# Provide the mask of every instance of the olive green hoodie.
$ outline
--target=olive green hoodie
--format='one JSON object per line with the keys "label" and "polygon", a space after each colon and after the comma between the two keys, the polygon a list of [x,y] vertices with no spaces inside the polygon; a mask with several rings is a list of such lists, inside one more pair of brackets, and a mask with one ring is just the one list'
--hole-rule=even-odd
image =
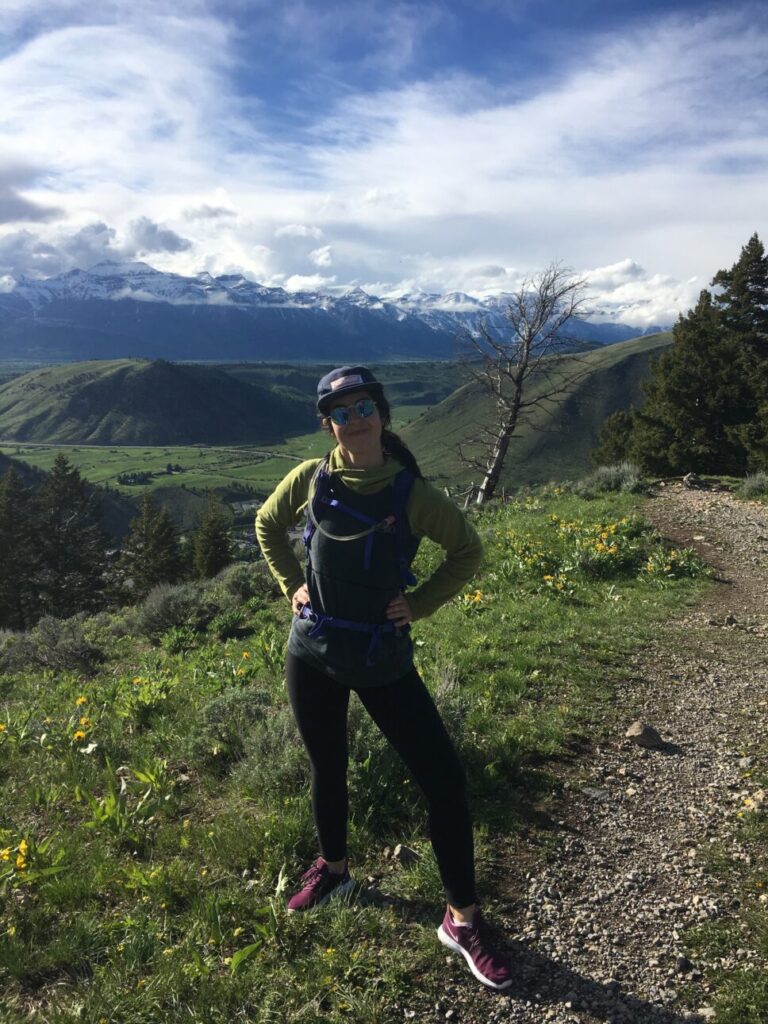
{"label": "olive green hoodie", "polygon": [[[426,537],[443,547],[446,553],[444,561],[430,577],[406,595],[415,620],[428,616],[457,593],[472,579],[482,558],[482,544],[474,528],[449,497],[422,479],[415,479],[406,508],[410,529],[417,538]],[[285,477],[258,512],[255,523],[256,535],[266,562],[288,599],[305,581],[303,568],[297,559],[287,535],[287,530],[302,521],[306,511],[311,480],[321,460],[313,459],[301,463]],[[381,467],[354,470],[344,463],[337,447],[330,454],[329,471],[338,474],[343,484],[363,494],[375,493],[390,484],[402,467],[395,459],[387,458]]]}

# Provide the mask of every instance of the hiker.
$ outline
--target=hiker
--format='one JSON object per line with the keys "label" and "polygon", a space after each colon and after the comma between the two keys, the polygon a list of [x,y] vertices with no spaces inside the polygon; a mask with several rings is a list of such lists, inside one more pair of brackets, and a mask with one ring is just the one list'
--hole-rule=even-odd
{"label": "hiker", "polygon": [[[352,690],[404,762],[427,800],[430,837],[449,905],[437,934],[442,943],[464,956],[474,976],[493,989],[505,989],[512,983],[509,967],[496,949],[476,902],[472,829],[462,766],[433,701],[413,663],[410,622],[430,614],[461,590],[477,571],[483,548],[475,530],[451,499],[425,481],[411,452],[390,429],[390,409],[381,384],[368,368],[344,366],[322,376],[317,389],[317,409],[336,446],[324,459],[305,460],[286,476],[256,515],[256,534],[267,564],[291,603],[294,616],[287,648],[286,672],[289,700],[310,760],[312,805],[321,854],[302,877],[300,889],[288,901],[288,912],[305,911],[350,891],[354,885],[347,864],[347,709]],[[423,535],[443,546],[447,557],[430,578],[406,594],[406,588],[417,583],[409,568]],[[305,515],[306,575],[298,561],[286,533]]]}

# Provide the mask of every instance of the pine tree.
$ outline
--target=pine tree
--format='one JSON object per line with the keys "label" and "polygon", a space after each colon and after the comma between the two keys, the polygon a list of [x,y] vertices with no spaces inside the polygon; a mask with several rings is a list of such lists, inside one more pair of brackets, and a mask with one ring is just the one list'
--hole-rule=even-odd
{"label": "pine tree", "polygon": [[720,270],[713,278],[712,285],[719,288],[714,300],[716,307],[721,311],[723,324],[728,331],[737,336],[748,352],[759,360],[768,360],[768,260],[762,243],[756,232],[742,249],[739,259],[729,270]]}
{"label": "pine tree", "polygon": [[737,430],[737,435],[746,452],[748,468],[768,468],[768,260],[762,243],[756,232],[742,249],[739,259],[729,270],[720,270],[713,279],[712,284],[720,289],[714,298],[727,328],[740,341],[743,372],[749,381],[753,397],[753,406],[750,417]]}
{"label": "pine tree", "polygon": [[738,339],[724,327],[721,315],[708,291],[701,291],[697,306],[678,321],[673,330],[674,344],[652,364],[650,380],[644,383],[645,404],[633,417],[632,449],[646,470],[662,473],[699,472],[742,473],[746,465],[746,453],[738,435],[738,428],[754,416],[754,400],[746,378]]}
{"label": "pine tree", "polygon": [[615,464],[632,457],[632,438],[634,422],[634,410],[631,406],[629,410],[619,410],[607,417],[600,426],[598,433],[598,445],[591,453],[592,462],[595,467]]}
{"label": "pine tree", "polygon": [[182,574],[183,565],[176,528],[167,510],[157,504],[149,491],[145,491],[142,496],[138,517],[130,522],[130,532],[123,545],[120,561],[122,570],[132,582],[132,593],[138,598],[145,596],[155,585],[165,582],[176,582]]}
{"label": "pine tree", "polygon": [[90,611],[101,607],[105,602],[107,559],[106,555],[107,539],[101,525],[99,503],[92,491],[63,454],[56,457],[51,471],[34,498],[35,522],[35,562],[33,578],[42,613],[64,618],[81,611]]}
{"label": "pine tree", "polygon": [[31,624],[36,619],[34,592],[30,585],[34,546],[31,507],[31,493],[23,484],[16,470],[12,465],[0,480],[0,550],[3,554],[0,560],[0,626],[20,630]]}
{"label": "pine tree", "polygon": [[193,568],[196,576],[203,578],[213,577],[233,560],[230,535],[231,518],[226,515],[213,495],[209,495],[208,507],[202,519],[192,535]]}

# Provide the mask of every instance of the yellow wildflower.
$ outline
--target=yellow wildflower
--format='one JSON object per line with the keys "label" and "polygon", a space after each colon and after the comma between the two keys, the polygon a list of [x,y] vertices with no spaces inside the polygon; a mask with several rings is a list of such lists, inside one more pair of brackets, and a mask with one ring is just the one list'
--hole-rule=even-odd
{"label": "yellow wildflower", "polygon": [[21,839],[18,846],[18,851],[22,856],[26,856],[28,849],[28,843],[26,839]]}
{"label": "yellow wildflower", "polygon": [[554,580],[554,576],[549,574],[543,576],[543,580],[546,581],[550,581]]}
{"label": "yellow wildflower", "polygon": [[239,678],[245,674],[244,669],[240,668],[236,670],[236,674]]}
{"label": "yellow wildflower", "polygon": [[246,659],[250,658],[250,653],[247,651],[243,651],[242,654],[242,658],[248,660]]}
{"label": "yellow wildflower", "polygon": [[73,737],[73,742],[83,742],[86,738],[86,733],[81,729],[79,729],[74,732]]}
{"label": "yellow wildflower", "polygon": [[21,853],[17,856],[15,864],[18,871],[22,871],[26,870],[27,866],[27,862],[25,857]]}
{"label": "yellow wildflower", "polygon": [[79,723],[84,729],[88,729],[92,727],[92,720],[87,716],[82,716]]}
{"label": "yellow wildflower", "polygon": [[4,723],[0,722],[0,733],[4,732],[6,730],[6,726]]}
{"label": "yellow wildflower", "polygon": [[238,927],[234,929],[233,933],[233,937],[238,937],[243,933],[244,929],[245,928],[239,927]]}
{"label": "yellow wildflower", "polygon": [[75,702],[76,706],[80,707],[87,703],[87,696],[81,695],[76,698]]}
{"label": "yellow wildflower", "polygon": [[10,860],[11,850],[10,846],[0,850],[0,860],[5,861]]}

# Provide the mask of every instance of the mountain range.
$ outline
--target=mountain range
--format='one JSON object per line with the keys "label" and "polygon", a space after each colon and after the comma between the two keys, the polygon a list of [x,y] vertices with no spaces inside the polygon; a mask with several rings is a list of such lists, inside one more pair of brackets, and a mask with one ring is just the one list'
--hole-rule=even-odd
{"label": "mountain range", "polygon": [[[332,361],[454,358],[460,334],[476,331],[481,321],[499,335],[507,328],[504,313],[508,298],[505,294],[481,299],[459,292],[444,294],[412,292],[394,299],[382,299],[355,287],[339,295],[307,291],[289,292],[279,287],[267,287],[237,274],[214,277],[206,272],[191,277],[159,271],[142,262],[103,261],[87,270],[77,269],[45,280],[19,279],[0,295],[0,358],[57,361],[135,357],[178,360],[253,361],[293,360]],[[595,345],[610,344],[663,329],[584,321],[571,325],[570,338]]]}

